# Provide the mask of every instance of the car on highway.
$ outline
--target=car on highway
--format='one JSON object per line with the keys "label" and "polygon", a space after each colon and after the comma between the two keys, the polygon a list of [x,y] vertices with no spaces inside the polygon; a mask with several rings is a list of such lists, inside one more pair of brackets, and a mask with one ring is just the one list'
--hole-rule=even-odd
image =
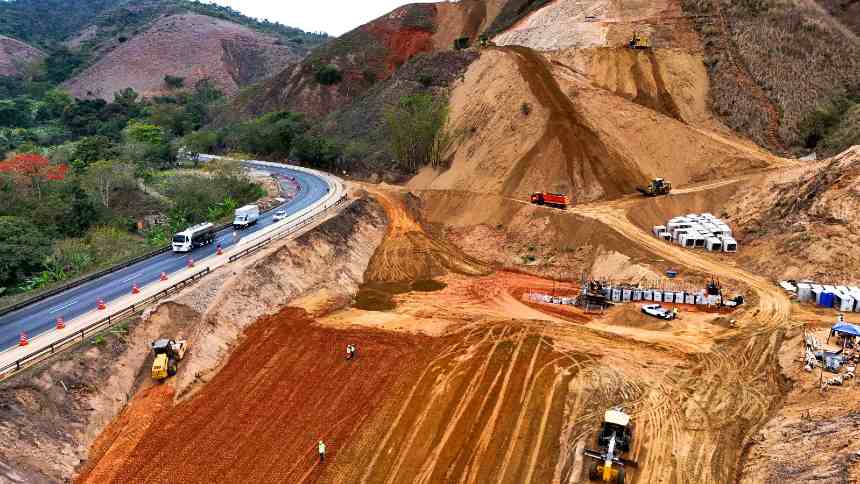
{"label": "car on highway", "polygon": [[287,214],[286,210],[279,210],[277,211],[276,211],[273,217],[273,221],[276,222],[280,221],[286,218]]}
{"label": "car on highway", "polygon": [[647,315],[661,319],[668,320],[672,320],[675,316],[673,312],[664,308],[658,304],[649,304],[641,306],[642,313]]}

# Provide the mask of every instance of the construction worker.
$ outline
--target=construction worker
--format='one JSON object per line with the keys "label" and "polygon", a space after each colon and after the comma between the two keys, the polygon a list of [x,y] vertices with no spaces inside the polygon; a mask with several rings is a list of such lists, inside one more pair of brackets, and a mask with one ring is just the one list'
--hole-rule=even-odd
{"label": "construction worker", "polygon": [[348,344],[346,347],[346,358],[347,360],[351,360],[353,356],[352,344]]}
{"label": "construction worker", "polygon": [[839,312],[837,320],[837,324],[843,324],[844,322],[844,316],[841,312],[840,314]]}
{"label": "construction worker", "polygon": [[678,308],[676,307],[674,307],[672,311],[673,313],[673,319],[678,319],[679,317],[680,312]]}
{"label": "construction worker", "polygon": [[325,459],[326,447],[325,443],[321,440],[319,440],[318,443],[318,447],[319,459],[320,463],[324,463]]}

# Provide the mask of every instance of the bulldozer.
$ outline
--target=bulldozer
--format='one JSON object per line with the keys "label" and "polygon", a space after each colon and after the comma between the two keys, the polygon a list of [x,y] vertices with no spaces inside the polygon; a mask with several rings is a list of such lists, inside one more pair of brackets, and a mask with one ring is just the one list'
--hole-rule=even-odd
{"label": "bulldozer", "polygon": [[630,416],[616,407],[606,411],[601,429],[597,439],[597,444],[600,450],[584,449],[584,455],[597,461],[589,467],[589,479],[593,481],[604,482],[616,484],[624,484],[626,478],[625,467],[636,468],[636,462],[621,457],[622,453],[629,452],[633,436],[632,429],[630,425]]}
{"label": "bulldozer", "polygon": [[661,178],[656,178],[651,181],[647,187],[637,187],[637,190],[644,195],[651,196],[668,195],[672,189],[672,183]]}
{"label": "bulldozer", "polygon": [[176,374],[178,362],[184,358],[187,348],[187,342],[184,340],[163,339],[155,340],[151,345],[155,357],[153,363],[151,373],[153,379],[157,381],[164,380]]}
{"label": "bulldozer", "polygon": [[635,32],[632,39],[628,43],[628,47],[631,49],[650,49],[652,46],[650,37],[642,35],[637,32]]}

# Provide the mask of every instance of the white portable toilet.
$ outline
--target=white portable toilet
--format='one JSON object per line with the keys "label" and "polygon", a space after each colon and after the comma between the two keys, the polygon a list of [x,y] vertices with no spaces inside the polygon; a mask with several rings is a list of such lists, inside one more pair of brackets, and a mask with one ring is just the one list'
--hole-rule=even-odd
{"label": "white portable toilet", "polygon": [[706,242],[706,238],[703,234],[699,233],[698,233],[694,235],[694,247],[698,248],[702,248],[705,246]]}
{"label": "white portable toilet", "polygon": [[844,312],[853,312],[855,304],[855,299],[848,294],[844,293],[839,293],[835,295],[834,305],[839,311]]}
{"label": "white portable toilet", "polygon": [[671,242],[672,240],[672,234],[668,232],[663,232],[660,236],[664,241]]}
{"label": "white portable toilet", "polygon": [[632,299],[632,289],[631,289],[626,288],[622,290],[622,301],[625,302],[630,302]]}
{"label": "white portable toilet", "polygon": [[653,295],[653,301],[656,302],[663,302],[663,295],[662,291],[658,290],[654,290]]}
{"label": "white portable toilet", "polygon": [[642,299],[643,292],[642,290],[637,288],[632,290],[632,300],[635,301],[641,301]]}
{"label": "white portable toilet", "polygon": [[797,287],[798,289],[798,297],[799,301],[803,302],[807,302],[811,300],[812,296],[812,286],[808,283],[798,283]]}
{"label": "white portable toilet", "polygon": [[707,238],[705,246],[706,250],[713,252],[721,252],[723,249],[723,242],[721,239],[712,236]]}
{"label": "white portable toilet", "polygon": [[695,248],[695,234],[687,233],[682,235],[679,239],[678,243],[683,247],[690,248]]}
{"label": "white portable toilet", "polygon": [[613,288],[612,293],[612,301],[615,302],[621,302],[622,294],[622,290],[619,288]]}
{"label": "white portable toilet", "polygon": [[645,301],[652,301],[654,296],[654,292],[650,289],[644,289],[642,293],[642,299]]}
{"label": "white portable toilet", "polygon": [[675,292],[675,296],[674,299],[675,303],[682,304],[685,302],[685,293],[683,292]]}
{"label": "white portable toilet", "polygon": [[685,294],[685,301],[684,299],[685,304],[687,304],[691,305],[695,304],[696,295],[691,293],[687,293],[689,294]]}
{"label": "white portable toilet", "polygon": [[738,248],[736,240],[730,237],[725,237],[723,240],[724,246],[722,251],[732,253],[737,252]]}
{"label": "white portable toilet", "polygon": [[698,305],[705,305],[707,301],[706,302],[706,297],[704,293],[699,293],[695,295],[695,304]]}
{"label": "white portable toilet", "polygon": [[825,291],[823,287],[819,286],[813,286],[812,290],[813,298],[815,304],[820,304],[821,296]]}
{"label": "white portable toilet", "polygon": [[660,237],[661,233],[665,232],[667,228],[665,227],[667,226],[659,225],[653,227],[652,231],[655,236]]}

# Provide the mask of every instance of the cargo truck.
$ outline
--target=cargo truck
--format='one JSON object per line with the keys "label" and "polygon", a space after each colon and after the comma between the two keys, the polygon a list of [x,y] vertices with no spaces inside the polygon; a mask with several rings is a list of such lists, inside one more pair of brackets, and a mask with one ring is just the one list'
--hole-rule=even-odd
{"label": "cargo truck", "polygon": [[545,205],[557,208],[566,209],[569,204],[569,200],[566,195],[562,194],[542,192],[531,193],[531,203],[539,205]]}
{"label": "cargo truck", "polygon": [[233,227],[236,229],[245,229],[256,223],[260,216],[260,210],[258,205],[252,205],[247,205],[237,209],[234,216]]}
{"label": "cargo truck", "polygon": [[184,252],[189,252],[196,248],[213,243],[216,235],[214,225],[207,222],[195,225],[175,235],[173,239],[172,248],[173,252],[181,253]]}

